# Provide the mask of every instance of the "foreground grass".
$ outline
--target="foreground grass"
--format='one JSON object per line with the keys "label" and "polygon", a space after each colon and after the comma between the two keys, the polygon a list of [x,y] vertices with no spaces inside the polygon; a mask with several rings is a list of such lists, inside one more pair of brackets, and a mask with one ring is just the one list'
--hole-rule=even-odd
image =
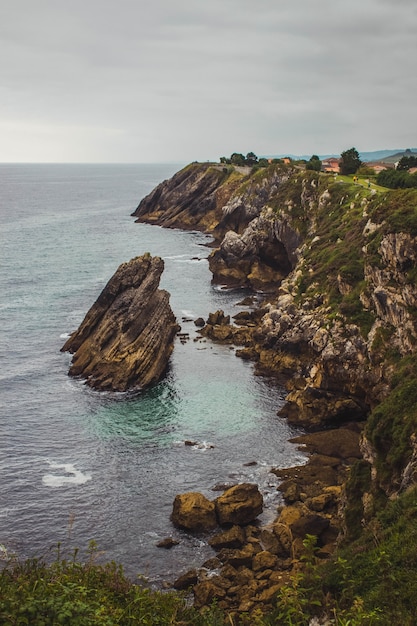
{"label": "foreground grass", "polygon": [[316,558],[315,538],[309,535],[305,541],[304,566],[279,593],[273,610],[267,615],[228,615],[221,612],[215,605],[201,613],[188,606],[182,594],[151,591],[143,584],[134,584],[125,577],[121,567],[113,563],[98,565],[90,558],[85,564],[78,561],[75,553],[71,559],[62,559],[59,554],[53,564],[47,565],[41,560],[30,559],[22,563],[10,561],[0,574],[0,625],[54,626],[59,625],[86,626],[98,624],[106,626],[123,625],[231,626],[271,626],[276,625],[307,626],[314,617],[336,626],[413,625],[417,611],[417,550],[417,503],[415,489],[390,504],[376,517],[373,526],[359,539],[340,551],[332,561],[323,565]]}
{"label": "foreground grass", "polygon": [[91,545],[89,558],[86,563],[78,561],[76,551],[70,559],[61,558],[59,550],[55,561],[48,565],[42,559],[30,559],[21,563],[12,559],[0,574],[0,625],[54,626],[58,625],[79,626],[102,625],[106,626],[139,624],[148,626],[155,625],[180,624],[184,626],[189,625],[222,624],[223,620],[215,608],[202,615],[187,605],[181,594],[155,592],[147,588],[145,584],[134,584],[126,578],[121,567],[113,562],[102,565],[94,564],[95,544]]}

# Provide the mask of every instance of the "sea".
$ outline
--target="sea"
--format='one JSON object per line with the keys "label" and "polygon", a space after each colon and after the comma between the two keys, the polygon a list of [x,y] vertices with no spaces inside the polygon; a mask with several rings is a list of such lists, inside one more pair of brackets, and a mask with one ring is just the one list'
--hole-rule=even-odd
{"label": "sea", "polygon": [[[236,357],[235,348],[201,339],[193,320],[220,309],[231,315],[248,308],[240,304],[248,292],[212,284],[208,263],[211,239],[210,235],[136,223],[131,214],[145,194],[180,169],[181,164],[0,164],[0,561],[12,557],[50,559],[76,551],[83,559],[94,545],[95,558],[120,563],[129,577],[142,576],[157,588],[214,555],[205,535],[191,535],[173,527],[170,518],[175,494],[197,490],[213,500],[221,488],[241,482],[257,482],[266,502],[261,523],[271,522],[281,501],[272,467],[287,467],[305,462],[304,454],[289,439],[299,433],[276,415],[286,396],[283,387],[275,380],[255,375],[253,364]],[[184,336],[177,337],[166,377],[151,389],[134,393],[97,392],[68,375],[71,355],[59,351],[70,333],[74,331],[120,264],[146,252],[163,257],[165,265],[161,287],[169,291],[171,304]],[[169,536],[180,543],[169,550],[157,547],[157,543]]]}

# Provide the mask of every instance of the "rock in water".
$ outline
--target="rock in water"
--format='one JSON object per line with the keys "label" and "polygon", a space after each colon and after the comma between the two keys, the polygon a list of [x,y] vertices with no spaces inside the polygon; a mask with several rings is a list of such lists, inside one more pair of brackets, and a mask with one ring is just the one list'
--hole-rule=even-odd
{"label": "rock in water", "polygon": [[78,330],[72,334],[60,351],[70,351],[74,355],[68,375],[83,377],[91,387],[102,390],[123,391],[148,387],[159,380],[166,369],[173,347],[174,336],[179,329],[169,303],[169,293],[158,288],[164,265],[162,258],[145,254],[120,265],[86,315]]}

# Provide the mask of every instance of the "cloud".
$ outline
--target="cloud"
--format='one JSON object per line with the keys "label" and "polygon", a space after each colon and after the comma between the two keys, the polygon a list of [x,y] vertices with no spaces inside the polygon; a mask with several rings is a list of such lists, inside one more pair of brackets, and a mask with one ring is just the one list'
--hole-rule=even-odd
{"label": "cloud", "polygon": [[235,151],[263,153],[294,152],[337,152],[353,145],[365,151],[391,145],[406,147],[417,143],[414,108],[417,11],[413,1],[370,0],[345,3],[327,0],[317,3],[301,0],[296,5],[278,0],[232,0],[203,3],[192,0],[155,0],[151,4],[140,0],[74,0],[70,3],[59,0],[17,0],[0,6],[0,114],[3,124],[0,160],[53,160],[146,161],[209,159]]}

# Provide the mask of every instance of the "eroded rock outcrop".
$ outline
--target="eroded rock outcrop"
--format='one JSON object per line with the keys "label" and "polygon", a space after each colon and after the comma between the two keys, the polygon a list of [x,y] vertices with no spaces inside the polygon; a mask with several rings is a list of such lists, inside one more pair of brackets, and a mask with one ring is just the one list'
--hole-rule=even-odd
{"label": "eroded rock outcrop", "polygon": [[275,287],[285,278],[294,266],[296,261],[296,250],[301,240],[299,235],[284,218],[277,219],[270,208],[252,220],[241,235],[233,231],[228,231],[217,249],[210,254],[209,261],[209,266],[215,281],[230,284],[244,285],[263,290]]}
{"label": "eroded rock outcrop", "polygon": [[145,254],[121,265],[107,284],[94,304],[88,312],[78,330],[72,334],[61,350],[68,351],[74,354],[69,372],[70,376],[79,376],[86,379],[87,385],[100,390],[123,391],[148,387],[159,380],[166,369],[173,347],[173,339],[179,328],[169,303],[169,293],[158,288],[164,265],[162,259]]}
{"label": "eroded rock outcrop", "polygon": [[[212,233],[218,246],[210,256],[210,265],[215,281],[253,287],[270,295],[262,301],[262,313],[249,312],[231,319],[220,311],[210,315],[200,334],[214,340],[244,346],[235,354],[255,361],[258,372],[288,377],[286,404],[280,414],[293,424],[314,431],[298,442],[312,453],[307,466],[274,471],[283,481],[280,486],[286,505],[270,529],[260,529],[257,525],[235,526],[211,540],[218,556],[198,572],[198,582],[193,581],[196,606],[204,606],[216,598],[220,607],[248,613],[270,603],[302,553],[305,536],[316,535],[320,558],[327,558],[334,549],[340,532],[345,538],[357,537],[375,513],[383,492],[392,499],[413,487],[417,480],[416,364],[417,342],[417,229],[415,190],[377,192],[332,176],[309,172],[293,165],[289,167],[273,166],[240,177],[226,168],[217,191],[211,190],[211,203],[204,205],[208,211],[196,219],[187,222]],[[152,214],[152,205],[140,220],[163,223],[161,215]],[[184,213],[179,220],[168,218],[168,226],[182,226]]]}
{"label": "eroded rock outcrop", "polygon": [[198,229],[210,232],[217,226],[221,216],[221,207],[229,198],[234,188],[234,184],[226,184],[229,172],[220,165],[192,163],[177,173],[170,179],[160,184],[147,196],[142,200],[133,214],[137,221],[155,224],[170,228]]}

